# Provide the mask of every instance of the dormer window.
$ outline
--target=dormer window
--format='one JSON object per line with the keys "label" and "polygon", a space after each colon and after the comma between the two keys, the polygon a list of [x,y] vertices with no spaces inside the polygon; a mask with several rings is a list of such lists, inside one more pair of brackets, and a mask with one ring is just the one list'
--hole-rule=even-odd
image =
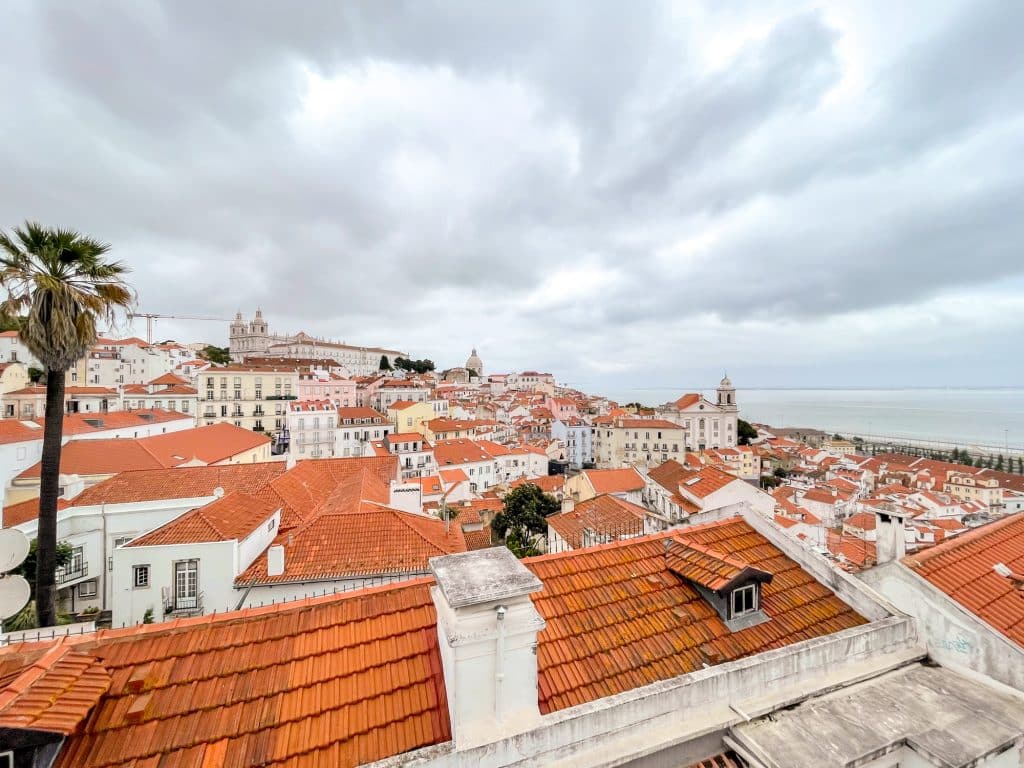
{"label": "dormer window", "polygon": [[761,609],[761,584],[770,583],[774,577],[771,573],[752,566],[734,556],[694,543],[668,539],[666,543],[666,564],[669,570],[689,582],[701,596],[717,613],[730,631],[738,631],[767,621],[768,617]]}
{"label": "dormer window", "polygon": [[735,618],[753,613],[759,610],[759,585],[755,583],[735,588],[730,595],[730,618]]}

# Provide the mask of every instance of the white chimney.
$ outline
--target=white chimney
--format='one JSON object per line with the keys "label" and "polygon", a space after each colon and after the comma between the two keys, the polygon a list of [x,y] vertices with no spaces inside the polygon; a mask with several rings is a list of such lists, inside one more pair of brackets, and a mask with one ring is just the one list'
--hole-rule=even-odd
{"label": "white chimney", "polygon": [[876,523],[876,561],[878,565],[897,560],[901,560],[906,554],[905,522],[909,514],[904,510],[893,505],[886,505],[886,509],[875,509]]}
{"label": "white chimney", "polygon": [[272,545],[267,552],[267,570],[268,576],[279,576],[284,573],[285,563],[285,550],[283,545]]}
{"label": "white chimney", "polygon": [[83,478],[77,474],[63,475],[59,475],[59,486],[62,490],[60,498],[69,501],[82,493],[85,489],[85,482]]}
{"label": "white chimney", "polygon": [[296,465],[296,459],[295,455],[290,448],[286,457],[286,471],[293,469]]}
{"label": "white chimney", "polygon": [[570,497],[564,497],[561,502],[561,513],[568,513],[573,511],[575,506],[575,501]]}
{"label": "white chimney", "polygon": [[496,738],[528,730],[538,723],[537,635],[546,625],[528,596],[544,586],[506,547],[493,548],[435,558],[429,562],[437,583],[431,590],[438,617],[437,623],[453,738],[458,749],[490,742]]}
{"label": "white chimney", "polygon": [[389,504],[391,508],[419,514],[423,512],[422,499],[422,487],[418,482],[407,483],[391,480],[390,485]]}

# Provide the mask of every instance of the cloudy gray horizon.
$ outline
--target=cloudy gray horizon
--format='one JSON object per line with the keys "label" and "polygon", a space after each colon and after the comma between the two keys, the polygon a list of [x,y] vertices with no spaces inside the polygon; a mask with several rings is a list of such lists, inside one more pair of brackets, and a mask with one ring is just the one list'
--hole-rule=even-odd
{"label": "cloudy gray horizon", "polygon": [[[275,332],[307,331],[359,344],[398,347],[447,367],[461,364],[475,345],[489,371],[538,368],[594,392],[630,387],[713,386],[726,368],[738,386],[1019,385],[1024,324],[1024,129],[1024,4],[998,1],[885,3],[366,2],[356,3],[40,2],[17,0],[3,7],[0,228],[7,230],[27,219],[78,229],[113,244],[112,255],[130,264],[143,311],[229,317],[261,307]],[[227,344],[227,323],[161,320],[155,336]]]}

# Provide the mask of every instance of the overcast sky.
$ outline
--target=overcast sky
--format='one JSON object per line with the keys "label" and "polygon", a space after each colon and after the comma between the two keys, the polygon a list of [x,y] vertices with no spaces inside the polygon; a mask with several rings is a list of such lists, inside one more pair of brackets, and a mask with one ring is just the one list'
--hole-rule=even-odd
{"label": "overcast sky", "polygon": [[[1024,3],[1013,0],[949,2],[632,2],[272,2],[186,0],[78,3],[7,0],[0,11],[0,173],[0,228],[28,219],[80,229],[113,244],[112,254],[130,264],[143,311],[228,316],[262,306],[273,330],[319,333],[362,344],[397,346],[446,366],[461,364],[476,345],[488,371],[540,368],[595,392],[634,386],[713,386],[725,368],[738,385],[1020,385],[1024,361]],[[227,324],[161,321],[157,336],[226,343]]]}

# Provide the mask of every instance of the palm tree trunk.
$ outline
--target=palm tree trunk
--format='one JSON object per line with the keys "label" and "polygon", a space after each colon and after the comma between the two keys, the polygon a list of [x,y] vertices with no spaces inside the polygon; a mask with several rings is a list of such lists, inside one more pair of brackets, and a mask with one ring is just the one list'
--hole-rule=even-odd
{"label": "palm tree trunk", "polygon": [[57,509],[64,410],[65,375],[63,371],[47,370],[46,410],[41,463],[40,495],[37,539],[36,608],[38,625],[43,628],[57,624],[55,578],[57,538]]}

